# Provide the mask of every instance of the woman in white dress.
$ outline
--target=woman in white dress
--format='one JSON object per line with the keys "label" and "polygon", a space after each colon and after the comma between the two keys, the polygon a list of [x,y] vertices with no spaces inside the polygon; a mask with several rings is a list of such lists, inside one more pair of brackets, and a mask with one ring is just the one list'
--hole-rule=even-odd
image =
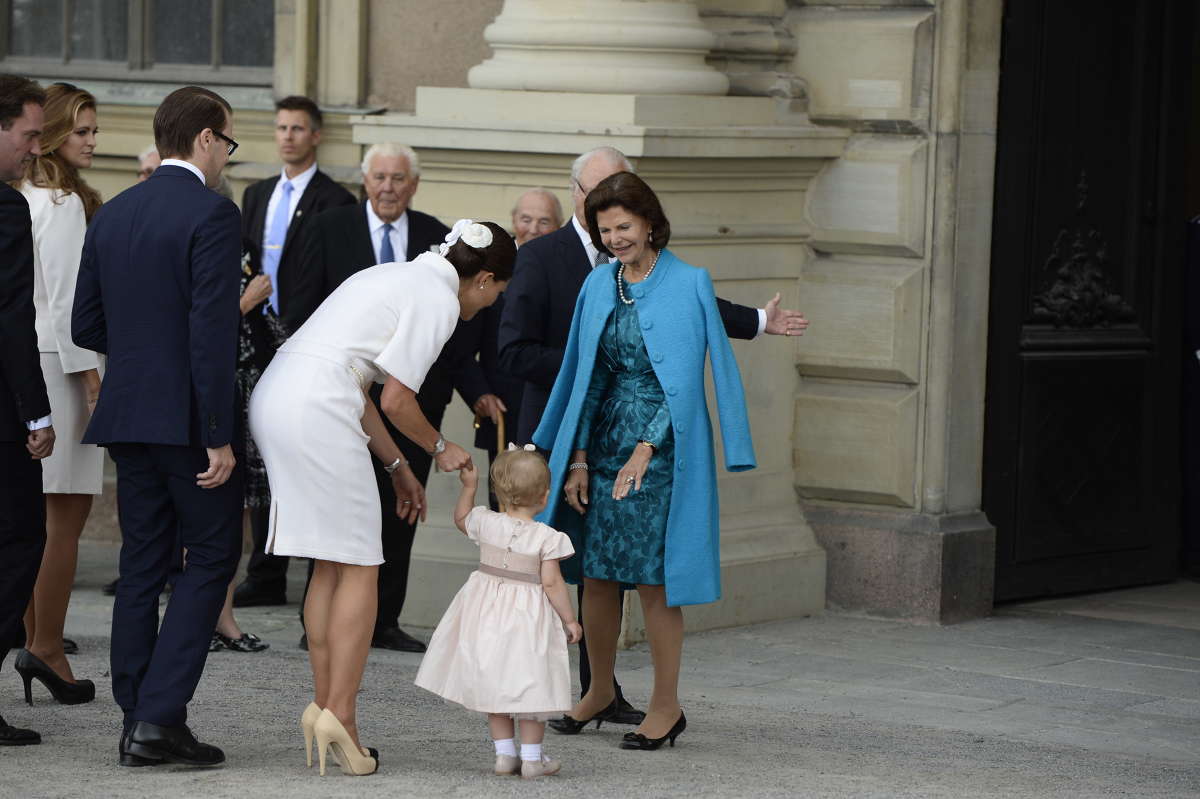
{"label": "woman in white dress", "polygon": [[71,314],[86,224],[101,204],[100,195],[83,180],[80,170],[91,166],[98,128],[94,96],[66,83],[48,86],[43,132],[40,141],[41,154],[29,163],[19,189],[30,204],[35,266],[34,304],[42,370],[48,390],[57,442],[53,455],[43,461],[43,481],[47,518],[47,540],[35,588],[25,616],[26,650],[18,654],[16,666],[26,684],[38,678],[60,703],[75,704],[94,699],[94,685],[88,680],[76,681],[64,651],[63,628],[76,568],[79,540],[95,495],[102,493],[103,450],[80,443],[100,389],[100,362],[97,353],[77,347],[71,339]]}
{"label": "woman in white dress", "polygon": [[378,754],[359,745],[355,703],[370,644],[376,614],[378,565],[383,562],[379,498],[370,456],[388,465],[398,499],[397,514],[413,522],[425,518],[424,490],[402,457],[366,392],[372,382],[383,382],[382,407],[394,427],[431,453],[442,471],[474,468],[464,448],[444,440],[420,411],[415,395],[460,318],[466,320],[494,302],[511,276],[516,247],[500,225],[459,220],[439,253],[425,253],[408,263],[381,264],[356,273],[333,292],[302,327],[278,351],[253,392],[249,411],[251,432],[266,465],[272,500],[267,552],[315,560],[304,609],[304,621],[314,682],[314,700],[300,717],[311,766],[311,738],[316,737],[322,753],[329,744],[345,773],[370,774],[378,768]]}

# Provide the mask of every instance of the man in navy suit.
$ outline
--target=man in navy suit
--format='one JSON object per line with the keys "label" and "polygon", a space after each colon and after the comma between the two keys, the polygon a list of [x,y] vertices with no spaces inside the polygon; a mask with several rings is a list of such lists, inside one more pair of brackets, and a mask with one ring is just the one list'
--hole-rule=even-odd
{"label": "man in navy suit", "polygon": [[[600,147],[578,156],[572,167],[571,188],[576,211],[568,223],[555,232],[534,239],[518,249],[513,278],[507,287],[498,336],[500,369],[525,381],[514,441],[521,443],[531,442],[561,366],[578,294],[592,268],[611,259],[609,252],[597,251],[587,230],[584,204],[588,193],[602,180],[620,171],[634,171],[631,164],[621,151],[611,147]],[[729,338],[753,339],[763,332],[780,335],[800,335],[809,324],[799,312],[780,309],[778,294],[760,310],[717,299],[718,308]],[[640,724],[645,714],[628,704],[618,683],[613,708],[602,713],[602,720],[613,723]],[[585,640],[580,641],[579,669],[582,693],[586,693],[591,681]],[[567,716],[550,722],[551,728],[563,733],[577,732],[579,720]],[[583,586],[577,588],[581,607]]]}
{"label": "man in navy suit", "polygon": [[[39,140],[42,133],[44,93],[36,83],[20,76],[0,74],[0,476],[0,562],[4,571],[0,583],[0,663],[23,635],[22,620],[38,573],[46,537],[41,460],[51,454],[55,440],[49,401],[40,365],[35,328],[34,285],[34,262],[30,212],[24,196],[6,183],[20,178],[29,160],[40,154]],[[11,726],[0,716],[0,746],[36,745],[42,740],[36,731]]]}
{"label": "man in navy suit", "polygon": [[[111,664],[114,697],[125,713],[119,763],[131,767],[169,762],[209,766],[225,761],[220,748],[198,742],[186,725],[187,707],[203,670],[211,637],[240,553],[242,478],[231,444],[236,440],[234,390],[241,250],[240,215],[234,203],[211,190],[234,150],[231,107],[223,98],[201,87],[185,87],[167,95],[154,116],[155,144],[164,161],[151,178],[121,193],[102,207],[88,229],[82,253],[72,321],[73,340],[80,346],[107,354],[107,372],[84,442],[106,446],[117,466],[119,519],[122,533],[119,580],[113,612]],[[188,552],[185,567],[173,580],[173,594],[159,627],[158,598],[177,552],[176,536]]]}
{"label": "man in navy suit", "polygon": [[[303,234],[313,218],[327,209],[355,204],[355,197],[317,167],[317,153],[324,117],[315,102],[304,96],[288,96],[276,102],[275,139],[283,166],[280,174],[252,184],[244,192],[242,204],[243,235],[251,249],[252,261],[271,281],[272,293],[267,302],[281,318],[293,298],[293,288],[299,276]],[[246,578],[234,591],[234,607],[286,605],[286,581],[289,558],[266,553],[270,508],[250,508],[249,517],[254,544],[246,571]],[[262,307],[250,311],[262,315]]]}

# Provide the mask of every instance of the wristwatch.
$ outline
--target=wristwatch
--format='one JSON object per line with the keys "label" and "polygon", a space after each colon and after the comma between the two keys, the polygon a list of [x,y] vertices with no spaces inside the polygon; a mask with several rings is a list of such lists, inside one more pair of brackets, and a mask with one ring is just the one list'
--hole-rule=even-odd
{"label": "wristwatch", "polygon": [[440,436],[436,442],[432,451],[428,453],[435,456],[444,452],[446,447],[446,443],[444,437]]}

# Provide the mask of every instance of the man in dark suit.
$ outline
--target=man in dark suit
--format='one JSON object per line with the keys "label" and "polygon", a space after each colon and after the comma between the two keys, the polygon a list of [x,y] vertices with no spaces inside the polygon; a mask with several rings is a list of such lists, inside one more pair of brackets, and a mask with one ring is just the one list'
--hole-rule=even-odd
{"label": "man in dark suit", "polygon": [[[479,364],[490,391],[498,398],[499,402],[489,402],[473,396],[461,395],[476,414],[476,429],[475,446],[488,452],[489,467],[506,442],[498,439],[499,422],[503,421],[506,441],[516,441],[519,427],[519,414],[524,381],[511,375],[499,366],[498,334],[504,306],[504,297],[502,293],[495,303],[482,311],[470,322],[460,324],[461,332],[473,353],[477,354]],[[546,188],[536,187],[523,192],[514,204],[511,213],[512,230],[518,248],[531,240],[556,230],[562,225],[562,207],[557,197]],[[498,509],[498,503],[489,483],[489,500],[492,509]]]}
{"label": "man in dark suit", "polygon": [[[25,197],[6,183],[20,178],[28,161],[40,154],[39,141],[42,132],[44,93],[35,82],[14,75],[0,74],[0,476],[0,563],[4,573],[0,581],[0,664],[22,636],[22,618],[30,598],[42,558],[46,535],[41,460],[51,454],[54,442],[49,402],[39,360],[33,299],[34,263],[30,213]],[[11,726],[0,715],[0,746],[39,744],[38,732]]]}
{"label": "man in dark suit", "polygon": [[[234,390],[241,249],[240,216],[234,203],[211,190],[235,148],[230,104],[213,92],[199,87],[185,87],[167,95],[154,116],[155,143],[164,160],[151,178],[119,194],[97,212],[85,237],[73,310],[72,335],[77,345],[107,354],[108,369],[84,442],[106,446],[116,464],[122,545],[111,641],[113,695],[125,714],[119,762],[135,767],[170,762],[213,766],[225,760],[221,749],[198,742],[186,725],[187,707],[203,670],[212,634],[240,553],[242,478],[231,444],[237,440]],[[173,578],[173,594],[159,627],[158,598],[178,549],[177,538],[187,552],[185,568]]]}
{"label": "man in dark suit", "polygon": [[[312,223],[304,239],[300,275],[290,306],[284,310],[284,324],[296,330],[328,295],[348,277],[375,264],[408,261],[443,241],[449,229],[432,216],[412,210],[409,206],[419,184],[419,161],[412,149],[392,143],[371,146],[362,163],[364,186],[369,199],[360,205],[340,207],[322,213]],[[402,631],[397,623],[405,598],[415,526],[396,516],[396,499],[390,478],[379,464],[375,468],[381,498],[383,523],[382,538],[384,561],[379,570],[379,608],[372,643],[373,647],[423,653],[425,644]],[[438,429],[455,386],[466,396],[491,396],[478,365],[473,359],[459,327],[430,370],[416,398],[429,423]],[[384,424],[423,485],[427,480],[433,456],[396,431],[384,415]],[[370,393],[378,407],[381,387],[376,385]]]}
{"label": "man in dark suit", "polygon": [[[579,291],[592,268],[611,259],[609,253],[597,251],[587,230],[584,206],[587,195],[600,181],[620,171],[634,171],[624,154],[612,147],[600,147],[582,154],[572,165],[571,186],[575,209],[571,222],[553,233],[533,239],[519,249],[513,275],[505,294],[505,303],[499,330],[499,368],[525,381],[515,442],[531,442],[560,369]],[[753,339],[761,333],[800,335],[808,324],[801,313],[778,308],[778,294],[762,309],[753,309],[718,298],[717,304],[728,335],[732,338]],[[645,715],[627,703],[616,683],[616,708],[603,719],[615,723],[639,724]],[[582,693],[586,693],[591,682],[585,639],[580,642],[579,667]],[[549,722],[552,728],[564,733],[576,728],[570,718]],[[583,585],[577,589],[581,608]]]}
{"label": "man in dark suit", "polygon": [[[242,206],[242,234],[250,246],[253,260],[271,281],[272,293],[267,302],[278,316],[282,316],[292,297],[300,266],[302,236],[310,221],[318,214],[330,208],[356,204],[353,195],[318,169],[316,160],[323,119],[318,106],[308,97],[290,96],[276,102],[275,139],[283,167],[280,175],[251,184],[244,192]],[[286,581],[288,558],[265,553],[270,508],[251,509],[250,519],[253,542],[246,578],[235,590],[233,605],[242,607],[286,604]]]}

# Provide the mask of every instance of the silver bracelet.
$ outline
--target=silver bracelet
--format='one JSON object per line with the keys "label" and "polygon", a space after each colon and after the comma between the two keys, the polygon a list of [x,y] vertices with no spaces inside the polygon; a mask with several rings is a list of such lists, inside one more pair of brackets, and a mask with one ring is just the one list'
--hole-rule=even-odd
{"label": "silver bracelet", "polygon": [[568,468],[569,471],[574,471],[580,469],[587,471],[589,467],[586,462],[577,462],[569,465]]}
{"label": "silver bracelet", "polygon": [[402,457],[398,457],[392,463],[383,467],[385,472],[390,475],[403,466],[407,465],[407,461]]}

